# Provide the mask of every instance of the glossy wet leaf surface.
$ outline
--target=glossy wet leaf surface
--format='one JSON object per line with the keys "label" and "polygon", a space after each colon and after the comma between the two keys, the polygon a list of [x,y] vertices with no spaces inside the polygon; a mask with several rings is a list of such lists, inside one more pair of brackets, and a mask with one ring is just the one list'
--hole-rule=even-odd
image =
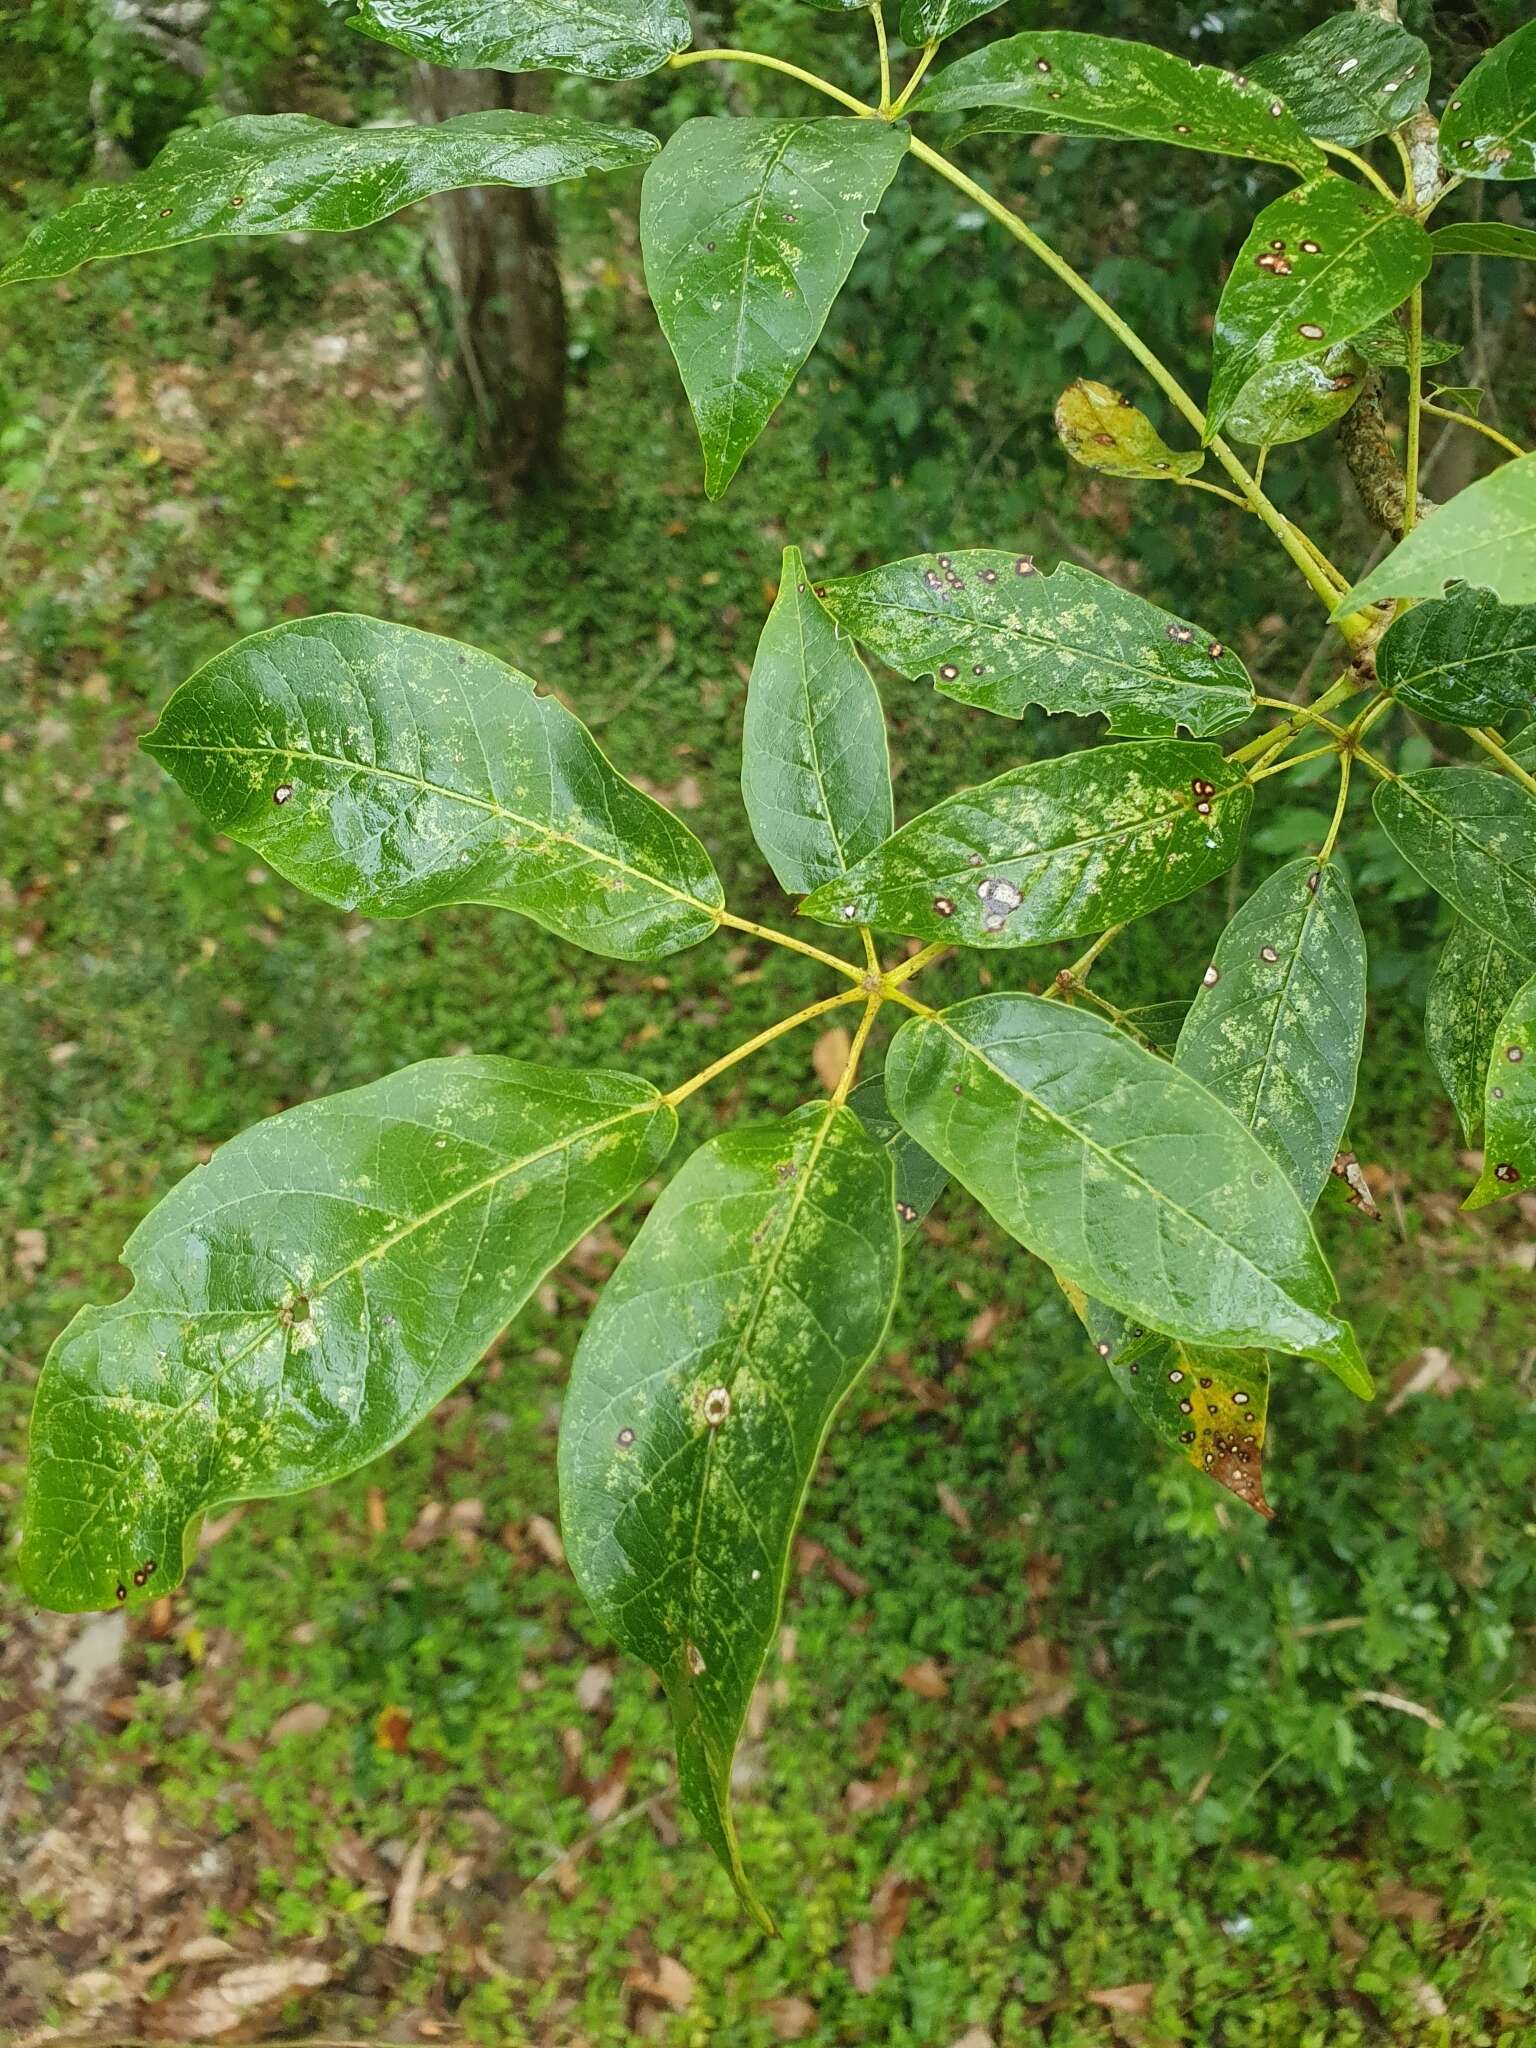
{"label": "glossy wet leaf surface", "polygon": [[550,69],[606,79],[634,78],[654,71],[693,40],[684,0],[354,0],[358,10],[348,25],[424,61],[450,68],[489,68],[511,72]]}
{"label": "glossy wet leaf surface", "polygon": [[1351,1332],[1332,1317],[1337,1290],[1304,1211],[1280,1168],[1245,1127],[1201,1085],[1096,1017],[1043,998],[1012,993],[979,997],[931,1017],[913,1016],[895,1034],[885,1068],[889,1101],[903,1124],[978,1199],[1000,1225],[1076,1287],[1148,1328],[1198,1343],[1249,1349],[1269,1346],[1322,1359],[1363,1392],[1369,1385]]}
{"label": "glossy wet leaf surface", "polygon": [[838,631],[813,594],[799,549],[784,550],[779,590],[758,645],[748,688],[742,744],[742,794],[753,834],[783,889],[801,895],[839,874],[891,834],[893,817],[887,738],[878,691],[852,643]]}
{"label": "glossy wet leaf surface", "polygon": [[135,1285],[119,1302],[82,1311],[56,1342],[43,1369],[34,1411],[21,1569],[31,1595],[49,1607],[72,1610],[146,1601],[176,1585],[196,1547],[195,1517],[223,1502],[294,1492],[338,1478],[388,1449],[460,1381],[552,1266],[659,1165],[675,1135],[675,1115],[648,1083],[618,1072],[567,1073],[502,1057],[424,1061],[368,1086],[294,1107],[232,1139],[176,1186],[138,1227],[122,1254]]}
{"label": "glossy wet leaf surface", "polygon": [[1450,173],[1465,178],[1536,179],[1536,19],[1497,43],[1453,92],[1439,126],[1439,145],[1442,161]]}
{"label": "glossy wet leaf surface", "polygon": [[215,829],[257,850],[276,871],[326,902],[372,916],[401,917],[446,903],[483,903],[513,909],[587,950],[622,959],[654,959],[696,943],[715,930],[723,894],[709,856],[686,826],[616,773],[579,720],[529,678],[485,652],[406,627],[350,614],[297,620],[245,639],[208,663],[174,693],[144,747],[173,775]]}
{"label": "glossy wet leaf surface", "polygon": [[656,140],[638,130],[598,125],[564,116],[492,110],[460,115],[433,126],[344,128],[304,115],[241,116],[177,134],[148,168],[126,182],[94,188],[65,210],[39,224],[0,276],[0,284],[61,276],[91,261],[152,251],[215,237],[249,237],[298,231],[345,232],[370,225],[431,194],[468,186],[536,186],[639,164],[656,153]]}
{"label": "glossy wet leaf surface", "polygon": [[940,693],[1004,716],[1022,717],[1028,706],[1106,716],[1110,733],[1142,736],[1171,734],[1181,725],[1200,737],[1219,733],[1249,717],[1253,707],[1252,685],[1242,661],[1204,627],[1172,615],[1073,563],[1042,575],[1031,555],[976,549],[916,556],[853,576],[817,582],[815,589],[838,625],[901,675],[914,680],[931,675]]}
{"label": "glossy wet leaf surface", "polygon": [[1430,717],[1463,726],[1501,724],[1514,713],[1536,716],[1536,605],[1503,606],[1491,592],[1463,584],[1445,598],[1424,601],[1394,620],[1377,646],[1378,682],[1401,702]]}
{"label": "glossy wet leaf surface", "polygon": [[1149,141],[1283,164],[1303,172],[1321,170],[1326,159],[1276,96],[1215,66],[1198,66],[1152,45],[1069,31],[1040,29],[994,42],[944,68],[918,95],[913,108],[925,114],[984,108],[997,111],[970,126],[969,132],[1051,133]]}
{"label": "glossy wet leaf surface", "polygon": [[1507,776],[1467,765],[1424,769],[1377,785],[1373,799],[1376,818],[1393,844],[1414,869],[1465,918],[1526,960],[1536,964],[1536,797]]}
{"label": "glossy wet leaf surface", "polygon": [[1146,415],[1114,388],[1090,379],[1078,379],[1059,396],[1053,413],[1057,434],[1069,454],[1081,465],[1107,474],[1139,479],[1174,478],[1189,475],[1204,465],[1204,450],[1175,451],[1163,439]]}
{"label": "glossy wet leaf surface", "polygon": [[1495,1034],[1507,1006],[1529,976],[1530,965],[1478,927],[1459,917],[1440,951],[1428,990],[1425,1012],[1425,1041],[1432,1060],[1454,1108],[1467,1144],[1475,1143],[1483,1124],[1485,1090]]}
{"label": "glossy wet leaf surface", "polygon": [[1328,1180],[1353,1104],[1366,1020],[1366,947],[1347,881],[1337,860],[1320,867],[1310,858],[1291,862],[1263,881],[1226,926],[1179,1037],[1174,1061],[1227,1105],[1282,1166],[1305,1209],[1312,1209]]}
{"label": "glossy wet leaf surface", "polygon": [[1145,1330],[1139,1334],[1126,1318],[1063,1281],[1062,1288],[1114,1382],[1142,1423],[1159,1442],[1267,1518],[1272,1517],[1263,1489],[1263,1457],[1270,1378],[1269,1360],[1263,1352],[1192,1346]]}
{"label": "glossy wet leaf surface", "polygon": [[1226,419],[1223,431],[1228,440],[1267,448],[1299,441],[1332,425],[1353,407],[1363,391],[1366,365],[1351,343],[1343,343],[1320,356],[1273,364],[1259,371],[1241,390]]}
{"label": "glossy wet leaf surface", "polygon": [[810,354],[909,144],[904,125],[840,117],[782,121],[702,116],[678,128],[647,173],[642,191],[641,238],[648,288],[695,417],[705,458],[706,491],[720,496]]}
{"label": "glossy wet leaf surface", "polygon": [[623,1646],[660,1673],[673,1711],[682,1795],[757,1918],[772,1927],[743,1869],[729,1812],[730,1766],[757,1679],[778,1626],[794,1529],[833,1414],[881,1344],[896,1294],[901,1252],[890,1161],[851,1111],[813,1102],[783,1120],[731,1129],[695,1152],[664,1192],[605,1289],[577,1350],[559,1438],[562,1523],[572,1569],[595,1610]]}
{"label": "glossy wet leaf surface", "polygon": [[1536,230],[1496,221],[1461,223],[1432,231],[1431,242],[1435,256],[1468,255],[1536,260]]}
{"label": "glossy wet leaf surface", "polygon": [[[1406,368],[1409,358],[1407,330],[1396,318],[1388,318],[1367,328],[1353,338],[1349,346],[1372,368]],[[1462,343],[1425,333],[1421,338],[1420,355],[1422,368],[1432,366],[1448,360],[1462,352]]]}
{"label": "glossy wet leaf surface", "polygon": [[1253,793],[1212,744],[1146,740],[1038,761],[944,800],[903,827],[844,877],[819,889],[801,906],[804,914],[827,923],[850,923],[983,948],[1010,947],[1094,933],[1181,898],[1230,867],[1239,854]]}
{"label": "glossy wet leaf surface", "polygon": [[1504,463],[1430,512],[1396,548],[1337,603],[1335,617],[1371,601],[1392,597],[1438,597],[1452,580],[1488,588],[1507,605],[1536,603],[1536,452]]}
{"label": "glossy wet leaf surface", "polygon": [[949,1183],[949,1173],[921,1148],[894,1116],[887,1099],[883,1074],[873,1074],[860,1081],[849,1095],[848,1106],[858,1117],[873,1141],[888,1153],[893,1167],[896,1211],[906,1233],[926,1217]]}
{"label": "glossy wet leaf surface", "polygon": [[1463,1206],[1472,1211],[1536,1185],[1536,977],[1530,978],[1517,991],[1495,1027],[1486,1076],[1484,1166],[1477,1183]]}
{"label": "glossy wet leaf surface", "polygon": [[1375,14],[1358,11],[1336,14],[1290,46],[1251,65],[1250,74],[1255,84],[1280,96],[1310,136],[1355,147],[1397,128],[1425,102],[1431,75],[1430,53],[1424,41]]}
{"label": "glossy wet leaf surface", "polygon": [[928,43],[942,40],[999,7],[1003,0],[903,0],[899,18],[901,41],[915,51]]}
{"label": "glossy wet leaf surface", "polygon": [[1328,173],[1264,207],[1236,258],[1217,306],[1207,432],[1217,432],[1250,380],[1264,368],[1316,354],[1323,345],[1346,342],[1406,300],[1431,267],[1431,249],[1424,229],[1376,192]]}

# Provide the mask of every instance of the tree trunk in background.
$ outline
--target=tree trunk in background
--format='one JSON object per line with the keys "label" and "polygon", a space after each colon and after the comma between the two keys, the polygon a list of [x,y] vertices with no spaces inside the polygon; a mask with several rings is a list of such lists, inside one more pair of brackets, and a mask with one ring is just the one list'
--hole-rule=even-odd
{"label": "tree trunk in background", "polygon": [[[478,467],[498,499],[548,482],[557,469],[565,401],[566,326],[553,217],[546,192],[538,190],[485,188],[447,193],[433,201],[432,271],[442,328],[439,363],[451,419],[473,448]],[[456,71],[418,64],[412,100],[418,121],[433,122],[469,112],[529,107],[530,80],[496,71]]]}

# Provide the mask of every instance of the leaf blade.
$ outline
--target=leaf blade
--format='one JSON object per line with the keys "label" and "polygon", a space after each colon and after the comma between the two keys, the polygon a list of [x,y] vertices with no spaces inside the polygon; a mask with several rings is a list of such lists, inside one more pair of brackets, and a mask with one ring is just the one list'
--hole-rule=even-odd
{"label": "leaf blade", "polygon": [[1281,96],[1294,116],[1311,136],[1351,147],[1366,143],[1401,125],[1425,102],[1430,81],[1430,52],[1422,40],[1379,15],[1359,12],[1335,15],[1288,47],[1253,64],[1250,75],[1258,85]]}
{"label": "leaf blade", "polygon": [[1337,602],[1333,618],[1390,597],[1440,597],[1449,581],[1459,580],[1488,588],[1507,605],[1536,603],[1536,452],[1505,463],[1427,514],[1378,566],[1359,581]]}
{"label": "leaf blade", "polygon": [[1424,769],[1378,784],[1372,801],[1377,821],[1400,854],[1463,917],[1527,961],[1536,961],[1536,799],[1514,781],[1482,769],[1462,766]]}
{"label": "leaf blade", "polygon": [[347,24],[366,36],[444,68],[488,68],[512,72],[549,69],[614,80],[648,75],[692,42],[692,26],[682,0],[464,0],[448,13],[440,0],[355,0],[358,10]]}
{"label": "leaf blade", "polygon": [[901,41],[913,50],[945,39],[1000,6],[1003,0],[903,0],[899,20]]}
{"label": "leaf blade", "polygon": [[1463,727],[1502,723],[1512,712],[1536,716],[1536,605],[1504,606],[1487,590],[1461,584],[1446,597],[1428,599],[1395,618],[1376,647],[1379,685],[1405,704],[1434,718]]}
{"label": "leaf blade", "polygon": [[1203,450],[1175,451],[1164,441],[1147,416],[1113,388],[1091,379],[1079,378],[1060,395],[1053,412],[1058,438],[1071,457],[1083,466],[1116,476],[1150,480],[1159,478],[1178,479],[1199,470],[1205,460]]}
{"label": "leaf blade", "polygon": [[343,1475],[389,1448],[466,1373],[554,1263],[661,1162],[675,1135],[675,1114],[650,1085],[624,1073],[566,1074],[508,1059],[467,1057],[424,1062],[364,1087],[287,1110],[233,1139],[179,1183],[136,1229],[123,1253],[135,1285],[118,1303],[83,1309],[55,1343],[38,1384],[21,1568],[36,1598],[70,1611],[154,1596],[178,1582],[195,1547],[192,1519],[221,1502],[293,1492]]}
{"label": "leaf blade", "polygon": [[338,613],[293,621],[247,638],[207,663],[173,694],[144,748],[172,773],[214,828],[256,850],[277,871],[330,904],[394,918],[450,902],[480,902],[513,909],[588,950],[624,959],[651,959],[696,943],[716,929],[724,894],[705,849],[680,821],[616,773],[575,716],[525,676],[488,654],[422,631]]}
{"label": "leaf blade", "polygon": [[1471,71],[1452,97],[1438,129],[1441,160],[1452,175],[1471,178],[1524,179],[1536,178],[1536,21],[1530,21],[1494,46]]}
{"label": "leaf blade", "polygon": [[1536,1182],[1536,979],[1534,975],[1516,991],[1495,1028],[1486,1075],[1484,1120],[1486,1129],[1484,1165],[1477,1183],[1462,1205],[1473,1212]]}
{"label": "leaf blade", "polygon": [[1474,1144],[1483,1124],[1485,1092],[1495,1035],[1506,1008],[1527,977],[1528,965],[1484,931],[1459,916],[1442,948],[1426,995],[1425,1044],[1456,1113],[1466,1144]]}
{"label": "leaf blade", "polygon": [[1433,231],[1430,238],[1435,257],[1456,255],[1487,256],[1536,261],[1536,230],[1496,221],[1453,224]]}

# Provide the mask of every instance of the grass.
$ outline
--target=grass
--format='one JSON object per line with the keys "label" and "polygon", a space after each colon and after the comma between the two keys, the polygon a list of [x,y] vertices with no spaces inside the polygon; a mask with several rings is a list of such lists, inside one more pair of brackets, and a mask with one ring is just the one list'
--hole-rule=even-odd
{"label": "grass", "polygon": [[[109,1711],[73,1720],[19,1655],[3,1665],[13,1735],[9,2010],[19,2028],[76,2022],[81,1962],[131,1977],[121,1945],[67,1935],[72,1902],[38,1847],[58,1827],[111,1874],[123,1802],[145,1799],[167,1855],[214,1859],[181,1908],[240,1957],[321,1956],[331,1976],[310,2004],[269,2013],[271,2030],[516,2043],[953,2043],[978,2026],[1001,2048],[1133,2041],[1275,2048],[1528,2043],[1536,1911],[1529,1798],[1533,1289],[1517,1214],[1459,1220],[1452,1126],[1421,1051],[1415,995],[1434,915],[1357,822],[1378,994],[1351,1143],[1392,1182],[1388,1222],[1369,1231],[1330,1188],[1319,1223],[1372,1359],[1388,1389],[1435,1346],[1448,1361],[1437,1391],[1365,1409],[1307,1367],[1278,1374],[1266,1528],[1163,1457],[1121,1409],[1043,1273],[951,1190],[914,1246],[888,1352],[840,1419],[812,1492],[797,1577],[740,1774],[741,1831],[784,1938],[761,1940],[672,1799],[666,1717],[648,1674],[614,1656],[548,1548],[557,1401],[589,1300],[638,1215],[624,1211],[555,1276],[460,1393],[387,1460],[312,1497],[247,1507],[160,1616],[135,1628]],[[1,1306],[8,1511],[19,1498],[27,1396],[48,1342],[77,1307],[120,1286],[114,1255],[143,1211],[209,1148],[274,1109],[455,1048],[626,1066],[668,1084],[826,986],[813,967],[748,944],[699,948],[647,972],[580,956],[513,919],[469,910],[371,926],[311,903],[211,836],[133,743],[177,681],[239,633],[304,610],[363,608],[476,640],[560,688],[617,762],[692,809],[743,915],[781,916],[734,797],[745,670],[786,538],[847,564],[909,552],[943,514],[854,460],[829,488],[792,405],[721,506],[700,496],[696,449],[624,247],[582,293],[583,362],[565,488],[498,524],[451,467],[423,416],[403,319],[349,249],[316,251],[297,292],[279,259],[195,251],[17,301],[4,351],[9,508],[37,493],[18,534],[0,663],[5,945],[0,951],[0,1243],[28,1252]],[[902,814],[1082,728],[1011,727],[899,684],[889,694]],[[1219,888],[1122,940],[1099,973],[1120,1000],[1186,994],[1231,901]],[[809,1038],[790,1038],[687,1105],[684,1142],[810,1093]],[[386,1938],[390,1896],[417,1837],[425,1841],[421,1952]],[[208,1967],[170,1962],[139,1980],[138,2025],[159,2033]],[[959,538],[1018,532],[1016,488],[981,479]],[[1309,829],[1305,813],[1272,811],[1243,881]],[[1065,952],[991,960],[993,983],[1046,977]],[[1197,515],[1205,547],[1249,547],[1216,506]],[[273,1739],[277,1718],[301,1704],[328,1709],[323,1727]],[[62,1642],[10,1595],[14,1644]],[[40,473],[46,442],[83,388],[77,429]],[[1282,678],[1279,647],[1211,621]],[[975,989],[975,963],[934,971],[939,995]]]}

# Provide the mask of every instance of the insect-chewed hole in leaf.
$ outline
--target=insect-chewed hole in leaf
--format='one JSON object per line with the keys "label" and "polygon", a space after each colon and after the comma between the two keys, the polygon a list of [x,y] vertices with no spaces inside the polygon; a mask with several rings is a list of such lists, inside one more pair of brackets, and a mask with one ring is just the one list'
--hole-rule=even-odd
{"label": "insect-chewed hole in leaf", "polygon": [[1189,644],[1194,638],[1193,629],[1185,625],[1172,622],[1167,629],[1167,637],[1172,641],[1178,644]]}
{"label": "insect-chewed hole in leaf", "polygon": [[125,1601],[127,1597],[127,1586],[121,1581],[115,1586],[115,1597],[120,1602]]}
{"label": "insect-chewed hole in leaf", "polygon": [[1025,555],[1018,556],[1014,565],[1016,574],[1028,576],[1039,573],[1032,555]]}
{"label": "insect-chewed hole in leaf", "polygon": [[310,1317],[310,1304],[308,1298],[302,1294],[298,1294],[285,1301],[279,1310],[279,1321],[285,1328],[307,1323]]}

